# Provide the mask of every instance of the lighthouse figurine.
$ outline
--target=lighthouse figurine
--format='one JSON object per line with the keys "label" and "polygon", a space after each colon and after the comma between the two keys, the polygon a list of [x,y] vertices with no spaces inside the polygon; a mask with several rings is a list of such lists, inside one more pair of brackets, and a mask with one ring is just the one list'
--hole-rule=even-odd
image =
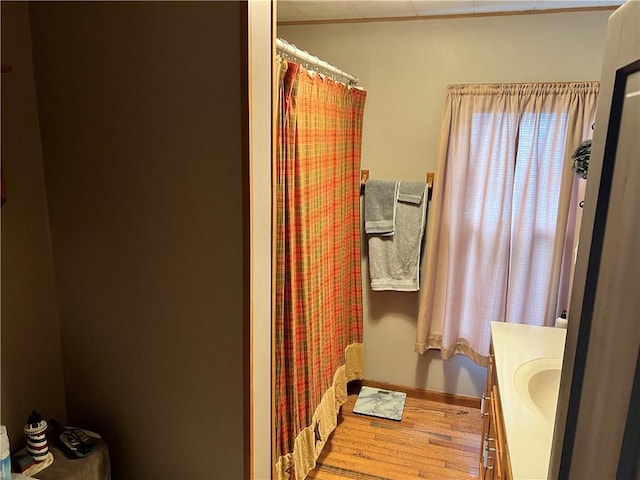
{"label": "lighthouse figurine", "polygon": [[24,432],[27,437],[27,451],[38,463],[46,459],[48,452],[48,446],[45,432],[47,428],[47,423],[37,411],[33,410],[24,428]]}

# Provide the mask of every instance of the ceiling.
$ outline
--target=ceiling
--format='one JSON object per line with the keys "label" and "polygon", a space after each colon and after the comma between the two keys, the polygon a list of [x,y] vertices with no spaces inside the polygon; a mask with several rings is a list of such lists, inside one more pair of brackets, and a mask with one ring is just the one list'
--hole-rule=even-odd
{"label": "ceiling", "polygon": [[277,4],[278,22],[325,22],[331,20],[355,20],[398,17],[409,17],[468,14],[482,14],[498,12],[533,11],[556,9],[595,7],[616,7],[622,4],[625,0],[432,0],[278,0]]}

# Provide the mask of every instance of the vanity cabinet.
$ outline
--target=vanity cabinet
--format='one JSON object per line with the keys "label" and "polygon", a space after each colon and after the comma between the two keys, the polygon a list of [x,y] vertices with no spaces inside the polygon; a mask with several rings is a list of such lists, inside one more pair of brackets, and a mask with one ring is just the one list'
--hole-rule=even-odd
{"label": "vanity cabinet", "polygon": [[485,392],[482,397],[481,412],[483,419],[483,428],[479,470],[481,480],[512,480],[512,476],[508,448],[506,440],[505,431],[496,372],[494,351],[491,345],[487,375],[487,380]]}

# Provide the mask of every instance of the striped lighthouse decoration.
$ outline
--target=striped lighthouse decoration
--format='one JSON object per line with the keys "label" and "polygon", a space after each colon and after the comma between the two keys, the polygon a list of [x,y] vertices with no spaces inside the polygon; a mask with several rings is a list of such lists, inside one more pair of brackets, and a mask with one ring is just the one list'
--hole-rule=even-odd
{"label": "striped lighthouse decoration", "polygon": [[45,433],[47,428],[47,423],[37,411],[33,411],[27,421],[27,423],[24,428],[24,432],[27,437],[27,451],[38,463],[46,459],[48,452],[48,446]]}

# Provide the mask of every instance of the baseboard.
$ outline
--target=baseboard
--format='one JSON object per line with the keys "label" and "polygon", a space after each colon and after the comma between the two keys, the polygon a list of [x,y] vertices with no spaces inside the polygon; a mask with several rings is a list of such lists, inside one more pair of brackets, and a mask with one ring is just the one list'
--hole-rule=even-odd
{"label": "baseboard", "polygon": [[[357,382],[350,382],[357,388],[356,392],[359,391],[359,385],[369,386],[370,387],[407,393],[408,396],[442,403],[479,409],[481,405],[481,399],[473,397],[426,390],[383,382],[374,381],[365,379]],[[352,388],[348,388],[349,393],[353,392]]]}

